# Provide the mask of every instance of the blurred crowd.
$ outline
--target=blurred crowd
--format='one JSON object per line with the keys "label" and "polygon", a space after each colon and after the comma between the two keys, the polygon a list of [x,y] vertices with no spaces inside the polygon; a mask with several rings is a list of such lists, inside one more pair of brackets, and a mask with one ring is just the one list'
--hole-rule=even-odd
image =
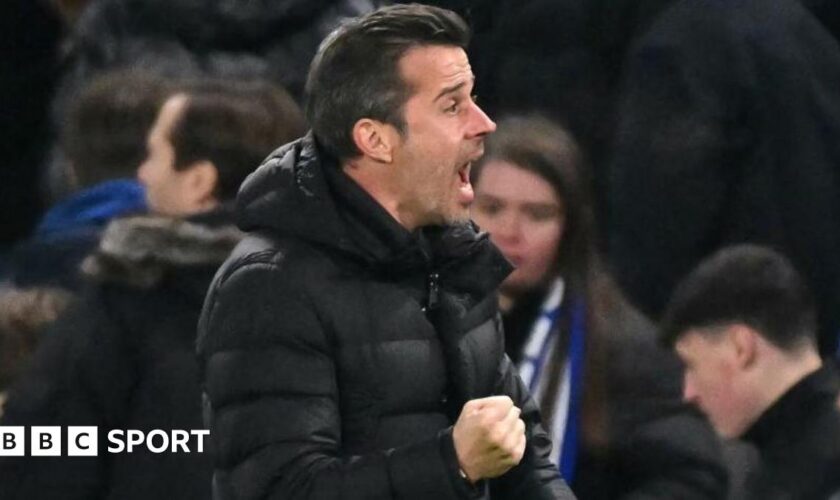
{"label": "blurred crowd", "polygon": [[[537,402],[555,446],[551,456],[579,499],[775,498],[763,488],[774,479],[812,488],[792,498],[840,498],[840,383],[834,370],[840,350],[840,2],[825,0],[429,0],[464,16],[473,31],[469,52],[480,104],[499,125],[470,176],[476,195],[471,216],[516,268],[499,290],[506,352]],[[321,40],[343,20],[394,2],[374,0],[11,0],[4,3],[0,75],[0,302],[0,425],[97,425],[102,429],[203,429],[201,376],[195,357],[196,326],[210,281],[242,236],[234,214],[238,187],[273,150],[307,133],[303,109],[308,68]],[[130,454],[88,460],[0,459],[0,498],[210,498],[213,441],[207,454]],[[693,348],[709,339],[692,335],[715,327],[732,340],[734,359],[760,367],[749,374],[733,371],[708,390],[748,404],[709,403]],[[765,476],[771,452],[804,457],[820,446],[831,474],[781,465],[785,478]],[[771,439],[773,428],[826,429],[817,434]],[[791,395],[786,391],[807,378],[812,393]],[[792,409],[824,410],[812,424]],[[738,425],[737,409],[757,425]]]}

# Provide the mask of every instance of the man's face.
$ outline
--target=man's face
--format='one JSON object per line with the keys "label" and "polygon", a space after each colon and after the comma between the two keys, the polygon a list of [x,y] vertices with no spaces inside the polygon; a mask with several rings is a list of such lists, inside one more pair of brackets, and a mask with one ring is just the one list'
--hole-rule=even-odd
{"label": "man's face", "polygon": [[725,330],[712,333],[690,330],[682,335],[675,344],[675,349],[685,366],[683,394],[686,401],[697,405],[706,415],[718,433],[725,438],[735,438],[743,434],[755,418],[753,398],[749,391],[744,391],[743,374],[739,368],[734,347],[727,337],[729,331]]}
{"label": "man's face", "polygon": [[424,46],[409,50],[400,60],[399,67],[403,79],[414,92],[403,108],[406,131],[394,151],[394,166],[399,199],[399,211],[404,224],[412,228],[426,225],[450,223],[469,220],[469,206],[475,197],[468,177],[471,164],[483,154],[483,140],[485,135],[495,130],[495,125],[472,99],[474,77],[465,52],[461,48],[445,46]]}
{"label": "man's face", "polygon": [[473,208],[473,217],[480,227],[489,233],[493,241],[517,269],[502,283],[502,292],[517,295],[537,287],[551,277],[551,271],[556,262],[565,224],[563,204],[550,184],[537,174],[504,161],[490,160],[483,167],[476,183],[476,202]]}
{"label": "man's face", "polygon": [[187,198],[184,194],[189,187],[188,178],[185,171],[175,170],[175,150],[170,139],[173,126],[186,104],[186,97],[182,95],[176,95],[165,102],[147,138],[147,156],[144,162],[138,169],[138,179],[145,187],[148,206],[152,212],[170,215],[181,215],[189,212],[186,202]]}

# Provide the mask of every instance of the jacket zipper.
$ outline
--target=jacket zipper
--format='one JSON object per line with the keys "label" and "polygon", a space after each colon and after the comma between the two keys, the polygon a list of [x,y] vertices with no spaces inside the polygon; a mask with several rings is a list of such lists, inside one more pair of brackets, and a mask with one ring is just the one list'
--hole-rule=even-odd
{"label": "jacket zipper", "polygon": [[439,298],[440,288],[439,281],[440,277],[438,273],[434,272],[428,276],[428,294],[427,309],[430,310],[437,308],[439,302]]}

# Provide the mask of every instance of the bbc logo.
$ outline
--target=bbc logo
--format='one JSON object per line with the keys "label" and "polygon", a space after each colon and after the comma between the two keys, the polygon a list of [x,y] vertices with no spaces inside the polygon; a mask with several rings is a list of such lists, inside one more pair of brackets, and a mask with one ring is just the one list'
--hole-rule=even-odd
{"label": "bbc logo", "polygon": [[[154,454],[169,453],[204,453],[204,441],[211,432],[205,429],[174,429],[170,430],[154,429],[147,432],[136,429],[121,430],[112,428],[107,434],[107,452],[112,454],[121,453],[131,453],[144,450]],[[62,457],[62,428],[58,426],[32,426],[29,430],[29,455],[35,457]],[[66,431],[66,439],[67,456],[98,456],[98,428],[94,426],[67,426]],[[0,457],[25,457],[26,439],[26,428],[22,426],[0,426]]]}
{"label": "bbc logo", "polygon": [[[34,457],[51,457],[62,456],[62,428],[58,426],[32,426],[29,430],[30,455]],[[98,435],[96,426],[68,426],[67,431],[67,456],[98,456]],[[26,432],[25,427],[7,426],[0,428],[0,456],[21,457],[25,455],[25,436]]]}

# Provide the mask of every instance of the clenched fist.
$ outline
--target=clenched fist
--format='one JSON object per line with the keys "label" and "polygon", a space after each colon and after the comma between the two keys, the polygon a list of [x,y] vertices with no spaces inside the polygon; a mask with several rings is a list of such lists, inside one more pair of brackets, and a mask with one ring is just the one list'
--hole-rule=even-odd
{"label": "clenched fist", "polygon": [[465,405],[453,429],[453,438],[457,457],[462,470],[472,483],[481,479],[499,477],[521,461],[526,446],[525,423],[519,418],[521,410],[513,405],[513,401],[508,396],[495,396],[468,401]]}

